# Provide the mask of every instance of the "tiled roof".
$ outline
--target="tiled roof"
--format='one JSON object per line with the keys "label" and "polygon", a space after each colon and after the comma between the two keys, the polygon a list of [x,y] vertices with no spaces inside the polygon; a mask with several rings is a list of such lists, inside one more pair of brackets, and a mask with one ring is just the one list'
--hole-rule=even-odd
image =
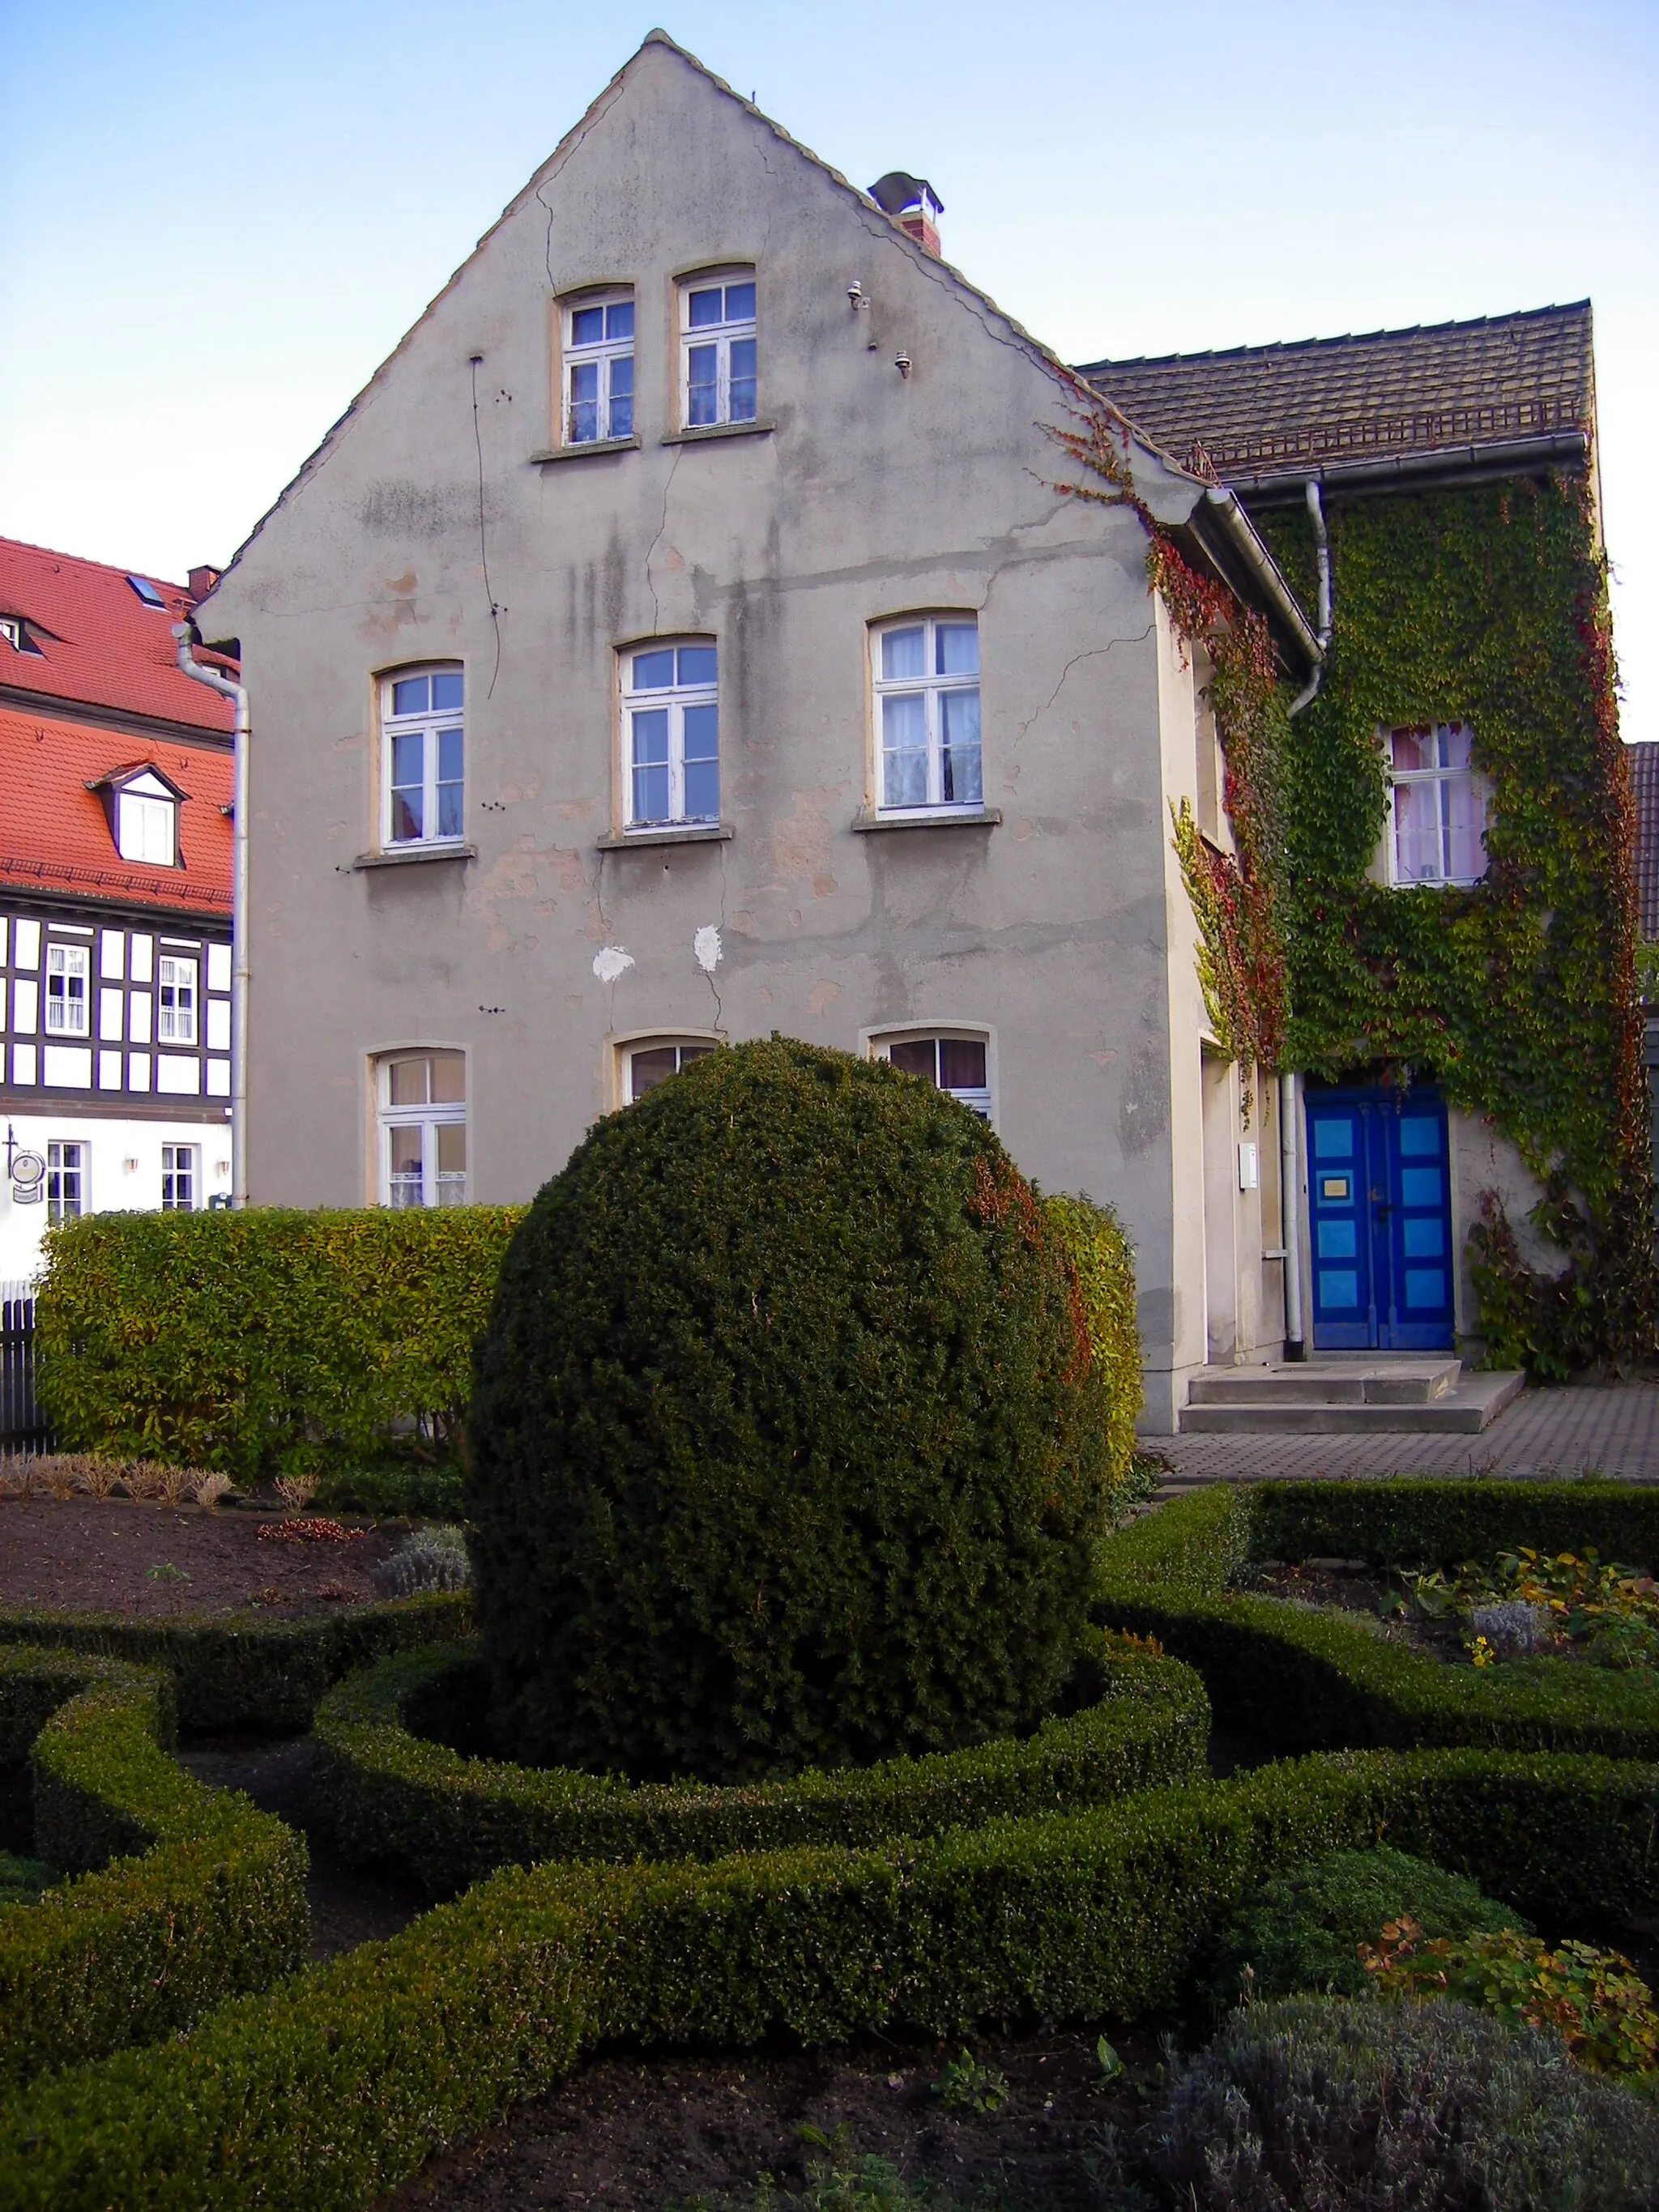
{"label": "tiled roof", "polygon": [[1594,410],[1591,311],[1589,301],[1491,319],[1207,353],[1093,362],[1079,371],[1157,444],[1178,459],[1208,462],[1223,479],[1304,474],[1322,465],[1441,453],[1592,428]]}
{"label": "tiled roof", "polygon": [[232,705],[178,670],[172,625],[190,613],[196,604],[184,586],[139,576],[164,602],[160,607],[145,605],[124,569],[0,538],[0,616],[22,617],[40,652],[18,652],[0,638],[0,684],[63,699],[116,708],[229,735],[233,715]]}
{"label": "tiled roof", "polygon": [[117,902],[220,913],[228,918],[232,899],[232,823],[226,812],[233,796],[233,757],[217,746],[158,742],[142,757],[188,795],[181,804],[179,841],[185,866],[174,868],[125,860],[115,845],[105,805],[93,786],[114,770],[134,767],[136,757],[131,731],[101,730],[62,718],[0,708],[0,884]]}
{"label": "tiled roof", "polygon": [[1631,770],[1638,816],[1637,871],[1641,934],[1644,939],[1659,941],[1659,742],[1631,744],[1625,752]]}

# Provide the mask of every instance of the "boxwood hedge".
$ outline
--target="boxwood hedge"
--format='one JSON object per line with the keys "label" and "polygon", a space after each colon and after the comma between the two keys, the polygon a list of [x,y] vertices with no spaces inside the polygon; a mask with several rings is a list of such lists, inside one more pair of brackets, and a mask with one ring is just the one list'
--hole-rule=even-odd
{"label": "boxwood hedge", "polygon": [[[1202,1674],[1218,1717],[1260,1732],[1278,1747],[1477,1746],[1596,1753],[1622,1758],[1659,1759],[1659,1682],[1647,1668],[1620,1674],[1555,1659],[1522,1661],[1478,1670],[1449,1665],[1384,1636],[1378,1624],[1251,1594],[1230,1583],[1259,1546],[1257,1525],[1281,1538],[1292,1528],[1290,1510],[1254,1492],[1219,1486],[1174,1501],[1099,1546],[1097,1613],[1111,1626],[1153,1635]],[[1316,1529],[1321,1555],[1353,1556],[1346,1537],[1346,1500],[1370,1486],[1323,1485],[1332,1495],[1304,1509],[1303,1528]],[[1530,1504],[1520,1494],[1507,1527],[1493,1507],[1486,1509],[1495,1543],[1526,1541]],[[1506,1497],[1538,1486],[1481,1485]],[[1413,1485],[1428,1492],[1474,1486]]]}
{"label": "boxwood hedge", "polygon": [[235,1795],[207,1790],[167,1757],[174,1715],[169,1676],[96,1657],[0,1646],[0,1761],[12,1763],[27,1753],[33,1766],[36,1852],[82,1878],[52,1888],[39,1904],[0,1909],[0,2086],[13,2086],[34,2073],[187,2029],[204,2012],[236,1993],[263,1989],[304,1960],[309,1936],[306,1844],[293,1831]]}
{"label": "boxwood hedge", "polygon": [[315,1721],[315,1784],[344,1852],[362,1863],[390,1858],[411,1868],[433,1895],[449,1895],[501,1865],[556,1859],[625,1863],[636,1859],[705,1859],[809,1844],[866,1845],[897,1835],[921,1837],[1000,1817],[1094,1804],[1156,1784],[1194,1780],[1204,1771],[1210,1708],[1192,1669],[1168,1658],[1113,1654],[1098,1637],[1077,1691],[1089,1702],[1024,1739],[748,1786],[640,1784],[568,1769],[533,1769],[465,1756],[448,1747],[483,1716],[488,1681],[470,1645],[398,1656],[351,1678],[324,1699]]}
{"label": "boxwood hedge", "polygon": [[301,1733],[309,1727],[317,1704],[330,1686],[346,1674],[388,1654],[468,1635],[472,1626],[470,1593],[438,1594],[350,1607],[334,1613],[283,1620],[255,1613],[228,1617],[137,1618],[28,1607],[0,1607],[0,1641],[98,1656],[166,1668],[173,1680],[179,1724],[202,1732]]}
{"label": "boxwood hedge", "polygon": [[1249,1503],[1254,1556],[1291,1562],[1322,1556],[1362,1559],[1376,1568],[1444,1566],[1523,1545],[1547,1553],[1595,1548],[1602,1558],[1650,1567],[1659,1564],[1659,1486],[1613,1481],[1533,1481],[1391,1479],[1347,1482],[1277,1481],[1251,1486]]}
{"label": "boxwood hedge", "polygon": [[1579,1913],[1645,1917],[1659,1907],[1655,1769],[1600,1760],[1460,1752],[1316,1758],[1261,1770],[1238,1782],[1158,1790],[1081,1814],[1003,1822],[861,1852],[828,1847],[699,1863],[506,1870],[382,1944],[368,1944],[266,1995],[228,2003],[185,2039],[63,2073],[0,2113],[0,2205],[11,2212],[228,2212],[277,2203],[301,2212],[356,2206],[415,2169],[428,2154],[558,2080],[583,2051],[611,2039],[744,2045],[782,2030],[819,2042],[895,2023],[944,2033],[988,2017],[1132,2016],[1175,1998],[1213,1929],[1267,1869],[1385,1834],[1547,1922]]}

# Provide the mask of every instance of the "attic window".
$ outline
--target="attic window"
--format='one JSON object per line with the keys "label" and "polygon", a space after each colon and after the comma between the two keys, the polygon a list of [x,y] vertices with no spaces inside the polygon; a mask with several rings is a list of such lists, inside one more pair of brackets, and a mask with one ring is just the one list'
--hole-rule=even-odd
{"label": "attic window", "polygon": [[136,575],[128,575],[127,581],[143,605],[153,609],[165,611],[167,603],[161,592],[154,583]]}
{"label": "attic window", "polygon": [[177,800],[165,784],[155,775],[146,773],[136,776],[117,793],[115,801],[117,842],[122,859],[167,867],[177,864]]}
{"label": "attic window", "polygon": [[42,649],[31,635],[23,617],[13,615],[0,615],[0,637],[15,651],[40,656]]}

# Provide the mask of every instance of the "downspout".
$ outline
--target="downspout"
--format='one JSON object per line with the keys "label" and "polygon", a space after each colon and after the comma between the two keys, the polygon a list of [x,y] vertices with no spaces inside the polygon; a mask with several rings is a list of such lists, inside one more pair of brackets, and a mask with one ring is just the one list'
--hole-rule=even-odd
{"label": "downspout", "polygon": [[[1299,1362],[1306,1358],[1302,1286],[1299,1189],[1299,1106],[1297,1077],[1287,1069],[1279,1075],[1281,1237],[1283,1244],[1285,1334],[1285,1356],[1287,1362]],[[1310,477],[1305,486],[1306,502],[1316,540],[1318,580],[1318,642],[1321,653],[1308,684],[1289,708],[1291,717],[1302,711],[1318,693],[1332,635],[1332,574],[1328,538],[1318,479]]]}
{"label": "downspout", "polygon": [[232,1205],[239,1210],[247,1205],[246,1123],[248,982],[248,860],[249,831],[248,770],[249,709],[246,687],[195,661],[192,647],[201,641],[192,622],[173,625],[179,668],[185,674],[234,702],[233,902],[233,1055],[231,1116],[233,1164]]}

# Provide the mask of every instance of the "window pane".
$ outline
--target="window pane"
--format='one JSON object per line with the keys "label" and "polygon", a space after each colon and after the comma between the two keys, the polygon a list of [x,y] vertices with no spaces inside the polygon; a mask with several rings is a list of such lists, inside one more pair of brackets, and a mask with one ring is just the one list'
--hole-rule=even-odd
{"label": "window pane", "polygon": [[425,676],[398,679],[392,685],[392,713],[396,716],[428,711],[429,679]]}
{"label": "window pane", "polygon": [[1397,879],[1405,883],[1435,882],[1440,878],[1440,829],[1435,800],[1437,787],[1431,783],[1420,785],[1396,785],[1394,793]]}
{"label": "window pane", "polygon": [[666,708],[635,711],[632,715],[633,762],[636,768],[666,764],[668,758],[668,714]]}
{"label": "window pane", "polygon": [[689,327],[698,328],[718,325],[723,319],[723,295],[721,288],[694,290],[689,295]]}
{"label": "window pane", "polygon": [[631,818],[637,823],[665,822],[670,818],[669,772],[665,764],[635,768],[633,777],[633,804]]}
{"label": "window pane", "polygon": [[423,837],[423,811],[422,793],[417,787],[411,791],[392,793],[391,839],[392,842],[418,841]]}
{"label": "window pane", "polygon": [[984,1090],[987,1086],[987,1048],[982,1041],[942,1038],[939,1040],[940,1087],[951,1090]]}
{"label": "window pane", "polygon": [[717,374],[718,351],[714,346],[700,346],[690,349],[688,355],[688,417],[690,427],[713,425],[717,420]]}
{"label": "window pane", "polygon": [[389,1200],[393,1206],[419,1206],[423,1202],[422,1146],[423,1131],[419,1125],[393,1128],[388,1132],[389,1154]]}
{"label": "window pane", "polygon": [[437,735],[438,756],[438,777],[441,783],[459,782],[463,777],[464,736],[462,730],[455,728],[441,731]]}
{"label": "window pane", "polygon": [[677,1072],[678,1051],[671,1046],[637,1050],[630,1055],[630,1095],[635,1101],[657,1085]]}
{"label": "window pane", "polygon": [[440,1177],[453,1176],[464,1178],[466,1167],[466,1133],[464,1122],[439,1123],[435,1129],[437,1165]]}
{"label": "window pane", "polygon": [[446,838],[459,837],[462,835],[464,813],[462,785],[459,782],[439,783],[436,793],[437,815],[436,836]]}
{"label": "window pane", "polygon": [[431,678],[432,692],[432,709],[435,712],[457,712],[462,708],[464,696],[464,674],[459,669],[434,674]]}
{"label": "window pane", "polygon": [[727,322],[753,321],[756,313],[756,284],[750,281],[728,285],[725,288],[725,316]]}
{"label": "window pane", "polygon": [[936,627],[937,658],[936,673],[947,675],[978,673],[979,665],[976,624],[940,623]]}
{"label": "window pane", "polygon": [[605,312],[602,306],[574,310],[571,319],[571,343],[573,346],[582,346],[600,342],[605,336]]}
{"label": "window pane", "polygon": [[921,805],[927,803],[927,757],[926,735],[926,704],[922,694],[890,696],[883,701],[884,770],[883,804],[888,806]]}
{"label": "window pane", "polygon": [[945,804],[980,804],[982,796],[980,739],[980,702],[978,690],[945,692],[940,696],[942,744],[941,795]]}
{"label": "window pane", "polygon": [[902,1072],[920,1077],[933,1084],[937,1082],[936,1057],[937,1040],[929,1038],[895,1042],[890,1048],[890,1063]]}
{"label": "window pane", "polygon": [[573,366],[570,374],[571,398],[569,437],[572,443],[590,442],[599,435],[599,369],[597,362]]}
{"label": "window pane", "polygon": [[882,638],[882,677],[886,680],[921,678],[926,672],[925,653],[925,629],[919,627],[884,632]]}
{"label": "window pane", "polygon": [[389,1067],[389,1103],[393,1106],[426,1104],[428,1097],[428,1082],[431,1063],[427,1057],[393,1061]]}
{"label": "window pane", "polygon": [[613,398],[611,405],[609,425],[609,435],[613,438],[631,437],[634,434],[634,403],[631,393]]}
{"label": "window pane", "polygon": [[1452,881],[1468,883],[1478,880],[1485,872],[1484,827],[1485,810],[1482,797],[1472,776],[1448,777],[1446,786],[1446,828],[1448,875]]}
{"label": "window pane", "polygon": [[718,762],[712,760],[693,762],[688,759],[684,769],[685,818],[691,821],[714,821],[719,816],[719,780]]}
{"label": "window pane", "polygon": [[605,309],[606,337],[612,341],[632,338],[635,330],[635,306],[631,301],[612,303]]}
{"label": "window pane", "polygon": [[1455,723],[1438,731],[1443,765],[1455,769],[1468,769],[1471,764],[1472,731],[1467,724]]}
{"label": "window pane", "polygon": [[636,653],[633,660],[632,687],[635,691],[672,687],[675,679],[675,653],[671,648]]}
{"label": "window pane", "polygon": [[1432,734],[1425,730],[1397,729],[1391,732],[1391,764],[1397,772],[1408,773],[1423,770],[1435,765]]}
{"label": "window pane", "polygon": [[424,744],[423,736],[418,732],[394,735],[392,746],[392,781],[394,787],[417,786],[422,782]]}
{"label": "window pane", "polygon": [[713,761],[718,756],[718,707],[712,705],[687,706],[684,711],[684,758],[688,767],[694,762]]}
{"label": "window pane", "polygon": [[682,647],[678,653],[678,680],[682,686],[711,685],[716,683],[718,672],[718,649],[711,645]]}
{"label": "window pane", "polygon": [[757,391],[756,371],[756,342],[752,339],[732,341],[730,349],[730,419],[734,422],[749,421],[755,419]]}
{"label": "window pane", "polygon": [[695,1061],[710,1054],[715,1048],[711,1046],[693,1044],[678,1048],[679,1066],[683,1069]]}
{"label": "window pane", "polygon": [[459,1053],[438,1053],[431,1055],[428,1064],[431,1073],[430,1098],[435,1103],[458,1103],[465,1101],[465,1055]]}

